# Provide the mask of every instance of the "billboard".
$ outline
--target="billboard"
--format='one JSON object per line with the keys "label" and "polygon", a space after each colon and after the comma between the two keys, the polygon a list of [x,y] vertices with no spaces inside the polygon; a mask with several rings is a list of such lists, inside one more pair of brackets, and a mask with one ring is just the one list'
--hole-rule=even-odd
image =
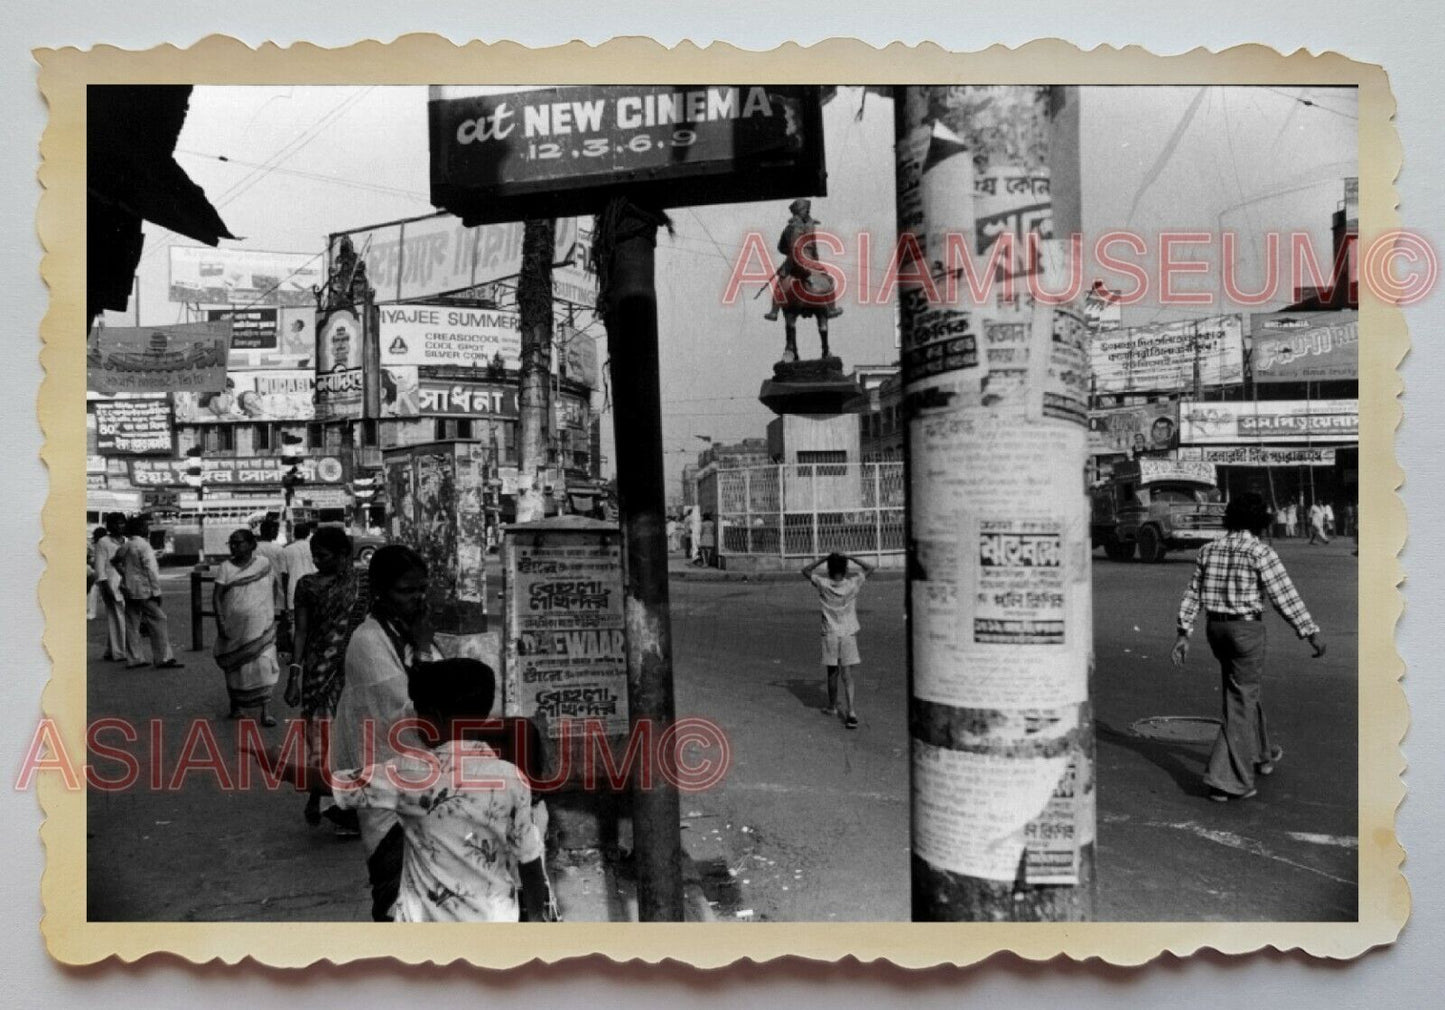
{"label": "billboard", "polygon": [[1090,410],[1088,419],[1089,435],[1089,452],[1094,455],[1123,454],[1134,456],[1148,453],[1169,451],[1179,448],[1179,406],[1177,401],[1172,401]]}
{"label": "billboard", "polygon": [[[368,282],[374,287],[377,299],[382,303],[420,300],[446,293],[462,292],[520,274],[524,225],[521,220],[469,227],[456,216],[443,213],[332,235],[331,256],[343,235],[348,236],[366,265]],[[597,276],[590,255],[592,237],[590,222],[567,216],[556,221],[553,267],[553,294],[556,299],[590,308],[596,306]]]}
{"label": "billboard", "polygon": [[553,357],[553,367],[561,377],[580,383],[594,390],[600,388],[596,342],[594,338],[573,328],[563,326],[558,329],[558,352]]}
{"label": "billboard", "polygon": [[206,314],[210,320],[232,319],[233,323],[233,338],[228,359],[229,368],[236,370],[314,368],[316,312],[311,306],[250,309],[209,309]]}
{"label": "billboard", "polygon": [[1331,448],[1295,447],[1289,448],[1252,445],[1248,446],[1195,446],[1181,450],[1181,455],[1206,462],[1212,465],[1249,466],[1253,467],[1274,466],[1334,466],[1336,449]]}
{"label": "billboard", "polygon": [[94,400],[97,452],[103,455],[150,455],[171,456],[174,452],[171,406],[165,397]]}
{"label": "billboard", "polygon": [[416,366],[385,366],[382,371],[382,417],[492,417],[515,418],[519,416],[517,388],[502,383],[453,378],[436,377],[423,372]]}
{"label": "billboard", "polygon": [[1324,312],[1296,313],[1283,312],[1252,314],[1250,324],[1253,346],[1251,360],[1255,382],[1262,384],[1358,379],[1358,312],[1353,310]]}
{"label": "billboard", "polygon": [[170,246],[169,301],[216,306],[315,306],[314,289],[325,284],[323,257],[319,254],[293,253],[202,247]]}
{"label": "billboard", "polygon": [[315,419],[320,420],[361,418],[364,411],[363,329],[358,313],[350,309],[342,308],[331,311],[317,322],[316,354]]}
{"label": "billboard", "polygon": [[456,97],[445,87],[429,103],[431,201],[473,223],[598,213],[609,196],[645,188],[648,201],[658,207],[743,202],[826,194],[819,88],[805,85],[702,86],[645,85],[611,86],[585,85]]}
{"label": "billboard", "polygon": [[1200,386],[1238,384],[1243,382],[1243,323],[1241,315],[1227,315],[1095,333],[1091,343],[1090,357],[1095,393],[1106,393],[1183,391],[1194,387],[1197,364]]}
{"label": "billboard", "polygon": [[398,305],[379,307],[379,336],[381,363],[383,367],[403,365],[428,366],[432,365],[485,367],[499,354],[506,369],[520,369],[521,340],[519,316],[516,312],[437,305]]}
{"label": "billboard", "polygon": [[176,393],[175,398],[175,420],[185,423],[213,422],[305,422],[315,418],[316,372],[304,369],[274,370],[232,371],[228,373],[225,391],[218,393]]}
{"label": "billboard", "polygon": [[[258,457],[207,457],[202,460],[203,469],[202,480],[207,487],[239,488],[256,485],[280,485],[283,476],[289,468],[278,455]],[[133,485],[140,488],[189,486],[186,479],[191,459],[150,460],[130,460],[130,478]],[[333,456],[304,458],[298,465],[305,484],[339,485],[346,482],[346,470],[341,458]]]}
{"label": "billboard", "polygon": [[1205,402],[1183,401],[1180,406],[1181,443],[1188,445],[1248,443],[1302,444],[1316,442],[1354,443],[1358,441],[1358,399],[1331,399],[1327,400],[1294,400],[1239,402]]}
{"label": "billboard", "polygon": [[137,392],[218,392],[224,389],[227,358],[231,335],[231,321],[224,320],[142,328],[96,327],[91,330],[87,342],[88,390],[110,394]]}

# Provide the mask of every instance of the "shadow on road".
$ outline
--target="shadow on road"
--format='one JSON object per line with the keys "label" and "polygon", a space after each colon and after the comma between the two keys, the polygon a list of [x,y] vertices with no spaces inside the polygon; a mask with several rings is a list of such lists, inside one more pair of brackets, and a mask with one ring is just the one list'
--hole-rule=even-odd
{"label": "shadow on road", "polygon": [[[1199,744],[1155,740],[1117,729],[1102,720],[1095,720],[1096,740],[1100,743],[1114,744],[1136,752],[1169,774],[1185,796],[1206,797],[1209,791],[1202,781],[1205,755],[1201,754]],[[1187,755],[1190,760],[1184,760],[1182,755]]]}
{"label": "shadow on road", "polygon": [[815,678],[771,681],[769,686],[786,689],[804,706],[815,710],[824,708],[827,703],[826,681],[819,677]]}

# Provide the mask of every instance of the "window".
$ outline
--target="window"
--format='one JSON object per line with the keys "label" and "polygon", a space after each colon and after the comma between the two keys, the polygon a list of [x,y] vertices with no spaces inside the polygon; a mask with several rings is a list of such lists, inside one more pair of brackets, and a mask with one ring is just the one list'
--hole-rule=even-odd
{"label": "window", "polygon": [[220,451],[234,452],[235,448],[235,426],[223,424],[217,427],[219,447]]}
{"label": "window", "polygon": [[306,426],[306,447],[309,449],[321,449],[323,446],[323,425],[319,423],[308,423]]}
{"label": "window", "polygon": [[436,440],[459,439],[472,439],[473,423],[472,418],[438,418],[435,422],[435,436]]}
{"label": "window", "polygon": [[363,420],[361,428],[361,445],[364,447],[374,447],[378,446],[378,421],[371,419]]}
{"label": "window", "polygon": [[273,433],[271,425],[264,423],[254,425],[252,437],[253,450],[259,451],[273,449]]}

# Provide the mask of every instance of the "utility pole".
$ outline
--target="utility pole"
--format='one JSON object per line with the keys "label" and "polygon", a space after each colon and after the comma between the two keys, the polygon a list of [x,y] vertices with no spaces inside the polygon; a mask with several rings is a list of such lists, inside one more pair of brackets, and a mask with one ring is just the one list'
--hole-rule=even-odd
{"label": "utility pole", "polygon": [[550,427],[550,378],[552,351],[552,264],[555,230],[555,219],[528,219],[524,224],[522,263],[517,292],[521,334],[521,359],[519,407],[517,522],[529,522],[544,518],[543,473],[548,461],[547,434]]}
{"label": "utility pole", "polygon": [[[594,237],[599,271],[599,302],[608,335],[612,384],[615,393],[614,432],[619,458],[616,481],[624,554],[626,646],[630,717],[634,738],[662,740],[675,720],[669,606],[657,315],[654,262],[657,229],[666,217],[616,197],[599,217]],[[632,796],[633,830],[640,921],[683,921],[679,794],[665,769],[653,769],[651,786],[643,786],[640,767],[634,766]]]}
{"label": "utility pole", "polygon": [[[1088,395],[1087,331],[1081,304],[1047,304],[1025,290],[1016,303],[972,305],[965,285],[952,305],[930,297],[921,272],[899,286],[907,480],[907,583],[912,813],[912,916],[915,921],[1077,921],[1093,913],[1094,743],[1089,687],[1093,648],[1088,520],[1084,483]],[[1077,164],[1077,88],[936,86],[895,88],[899,242],[915,240],[940,288],[948,235],[960,235],[973,255],[981,219],[1021,219],[1020,243],[1043,203],[1054,205],[1053,235],[1078,232]],[[1046,292],[1065,290],[1069,274],[1059,243],[1044,241],[1036,266],[1029,255],[1013,256],[1006,267],[1022,288],[1035,268]]]}

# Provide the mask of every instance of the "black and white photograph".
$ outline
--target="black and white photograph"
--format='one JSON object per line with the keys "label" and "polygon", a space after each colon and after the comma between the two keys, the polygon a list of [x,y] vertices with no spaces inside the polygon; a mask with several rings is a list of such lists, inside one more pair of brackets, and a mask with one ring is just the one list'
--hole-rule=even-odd
{"label": "black and white photograph", "polygon": [[1360,564],[1373,516],[1361,506],[1361,365],[1375,336],[1362,323],[1360,172],[1358,89],[1338,84],[883,85],[89,85],[86,91],[86,920],[95,923],[563,922],[808,923],[890,922],[1351,923],[1360,918]]}

